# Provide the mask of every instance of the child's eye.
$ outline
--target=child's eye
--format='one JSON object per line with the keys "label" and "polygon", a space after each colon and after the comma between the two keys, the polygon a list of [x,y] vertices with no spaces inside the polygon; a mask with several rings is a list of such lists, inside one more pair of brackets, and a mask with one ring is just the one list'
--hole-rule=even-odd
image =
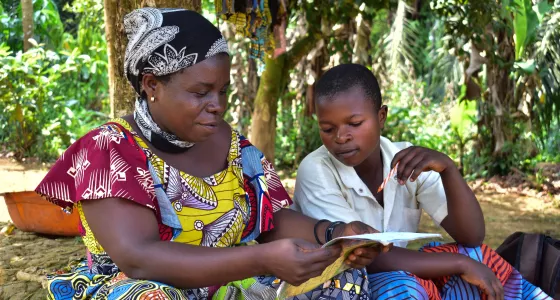
{"label": "child's eye", "polygon": [[328,133],[332,132],[333,129],[331,128],[327,128],[329,129],[321,129],[321,131],[325,132],[323,133]]}
{"label": "child's eye", "polygon": [[356,127],[360,126],[363,122],[363,121],[360,122],[350,123],[351,126]]}

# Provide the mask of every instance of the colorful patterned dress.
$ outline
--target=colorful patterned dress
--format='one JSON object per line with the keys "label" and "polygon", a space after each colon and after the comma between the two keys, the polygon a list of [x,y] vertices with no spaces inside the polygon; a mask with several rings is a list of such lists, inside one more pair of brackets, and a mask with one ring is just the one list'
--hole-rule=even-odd
{"label": "colorful patterned dress", "polygon": [[[221,286],[181,289],[153,281],[130,279],[118,269],[91,231],[81,208],[81,202],[114,197],[127,199],[152,209],[158,221],[161,240],[207,247],[224,247],[239,246],[252,242],[262,233],[273,229],[273,213],[289,206],[291,201],[272,166],[256,148],[237,132],[232,132],[227,168],[209,177],[199,178],[177,170],[155,155],[124,120],[117,119],[91,131],[73,144],[60,158],[35,191],[67,211],[78,209],[81,222],[80,227],[88,258],[68,273],[48,276],[48,299],[88,299],[105,300],[128,299],[245,299],[249,300],[274,299],[281,280],[265,275],[232,282]],[[481,296],[477,289],[464,282],[456,275],[432,281],[423,280],[404,272],[392,272],[368,275],[364,270],[348,270],[307,294],[294,297],[294,300],[313,299],[479,299]],[[422,251],[439,252],[454,252],[467,255],[490,266],[506,286],[506,299],[548,299],[544,293],[522,279],[519,273],[488,248],[468,248],[452,245],[440,246],[432,245]]]}
{"label": "colorful patterned dress", "polygon": [[67,210],[77,209],[81,219],[80,229],[87,251],[87,264],[80,265],[73,273],[50,276],[49,294],[52,299],[125,299],[156,295],[162,299],[206,299],[215,287],[187,290],[179,290],[160,283],[128,279],[111,260],[93,234],[82,211],[81,202],[112,197],[124,198],[153,209],[159,224],[160,238],[164,240],[208,247],[228,247],[253,241],[263,232],[273,229],[273,213],[289,206],[291,202],[272,166],[256,148],[236,132],[232,132],[227,168],[211,176],[200,178],[184,173],[169,165],[152,152],[125,120],[117,119],[90,132],[71,146],[58,160],[36,190],[52,202]]}

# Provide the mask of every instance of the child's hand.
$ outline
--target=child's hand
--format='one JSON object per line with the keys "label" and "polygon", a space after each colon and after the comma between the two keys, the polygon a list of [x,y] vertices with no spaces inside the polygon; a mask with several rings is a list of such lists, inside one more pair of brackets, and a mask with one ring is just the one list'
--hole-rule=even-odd
{"label": "child's hand", "polygon": [[[360,269],[366,267],[372,263],[380,252],[386,252],[391,251],[392,245],[388,246],[372,247],[362,247],[354,249],[352,253],[348,257],[345,263],[355,269]],[[335,232],[333,234],[333,238],[371,233],[378,233],[379,231],[360,221],[355,221],[335,228]],[[341,243],[345,246],[351,246],[353,242],[345,240]]]}
{"label": "child's hand", "polygon": [[463,261],[461,274],[460,275],[462,279],[475,286],[479,288],[483,292],[487,295],[489,300],[498,300],[504,299],[504,290],[502,284],[493,272],[493,271],[483,264],[480,263],[471,259],[467,259]]}
{"label": "child's hand", "polygon": [[455,167],[454,163],[447,155],[431,149],[416,146],[412,146],[401,151],[396,154],[391,163],[391,170],[395,166],[397,162],[399,163],[396,177],[398,182],[402,185],[410,178],[410,181],[415,181],[422,172],[429,171],[434,171],[440,173],[451,167]]}

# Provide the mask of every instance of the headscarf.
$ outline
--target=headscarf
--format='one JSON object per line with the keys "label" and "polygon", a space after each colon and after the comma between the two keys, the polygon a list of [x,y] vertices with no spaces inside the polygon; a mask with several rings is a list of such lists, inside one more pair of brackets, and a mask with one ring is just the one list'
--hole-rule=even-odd
{"label": "headscarf", "polygon": [[212,23],[196,12],[183,9],[174,9],[142,8],[133,11],[125,16],[124,21],[125,31],[128,37],[129,42],[126,49],[124,69],[126,76],[138,94],[141,95],[141,83],[142,75],[150,73],[159,76],[167,75],[193,65],[219,53],[228,53],[227,43],[219,30]]}
{"label": "headscarf", "polygon": [[160,76],[171,74],[200,62],[219,53],[228,53],[227,43],[219,30],[212,23],[196,12],[183,9],[140,8],[133,11],[125,16],[124,21],[125,31],[129,40],[125,54],[124,70],[127,78],[138,95],[135,108],[134,117],[143,134],[153,145],[161,150],[169,152],[181,152],[193,146],[191,142],[179,140],[173,133],[165,132],[155,123],[150,115],[146,99],[142,99],[142,77],[145,73]]}

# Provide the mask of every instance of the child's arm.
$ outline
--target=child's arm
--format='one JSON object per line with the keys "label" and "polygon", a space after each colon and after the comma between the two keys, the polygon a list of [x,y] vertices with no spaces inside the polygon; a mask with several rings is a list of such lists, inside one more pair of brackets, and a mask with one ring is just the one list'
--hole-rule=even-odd
{"label": "child's arm", "polygon": [[478,246],[483,242],[485,235],[485,228],[483,215],[479,204],[474,194],[463,178],[452,160],[446,155],[437,151],[421,147],[414,146],[403,150],[396,154],[391,164],[391,169],[398,161],[397,179],[400,184],[404,184],[409,177],[411,181],[415,181],[422,172],[430,171],[434,171],[440,174],[447,200],[447,206],[448,214],[440,224],[451,236],[456,241],[461,244],[468,246]]}
{"label": "child's arm", "polygon": [[308,216],[317,219],[326,219],[332,221],[342,221],[348,223],[355,221],[362,221],[359,215],[346,201],[332,171],[328,169],[325,165],[319,162],[307,158],[303,160],[298,169],[294,194],[294,208],[299,211]]}
{"label": "child's arm", "polygon": [[409,272],[423,279],[431,279],[446,276],[455,275],[459,275],[466,281],[478,287],[492,299],[503,299],[503,286],[493,272],[486,266],[464,255],[453,253],[430,253],[414,251],[403,248],[394,247],[391,251],[379,254],[375,260],[367,268],[368,273],[375,273],[395,271],[404,271]]}

